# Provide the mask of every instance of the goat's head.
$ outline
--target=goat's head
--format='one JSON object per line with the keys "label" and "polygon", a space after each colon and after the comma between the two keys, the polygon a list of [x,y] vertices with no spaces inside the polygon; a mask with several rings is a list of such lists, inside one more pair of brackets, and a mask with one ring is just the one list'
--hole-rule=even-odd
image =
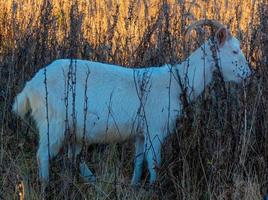
{"label": "goat's head", "polygon": [[217,62],[223,77],[225,81],[229,81],[240,82],[245,79],[251,75],[251,71],[249,67],[248,63],[240,47],[240,43],[238,39],[232,36],[229,30],[223,25],[217,21],[213,20],[201,20],[194,23],[188,27],[186,34],[189,35],[190,31],[197,27],[206,25],[211,27],[216,28],[215,35],[208,43],[211,43],[211,47],[212,55],[215,55],[213,59]]}

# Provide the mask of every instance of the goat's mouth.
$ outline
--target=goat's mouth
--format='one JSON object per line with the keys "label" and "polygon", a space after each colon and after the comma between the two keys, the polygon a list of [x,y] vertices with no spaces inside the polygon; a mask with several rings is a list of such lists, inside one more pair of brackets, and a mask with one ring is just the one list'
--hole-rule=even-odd
{"label": "goat's mouth", "polygon": [[250,81],[252,78],[254,74],[250,69],[249,71],[245,72],[242,73],[242,75],[238,73],[237,72],[237,76],[239,80],[239,82],[241,82],[245,83],[250,82]]}
{"label": "goat's mouth", "polygon": [[253,77],[254,77],[254,74],[250,73],[246,76],[246,77],[242,79],[242,83],[243,87],[249,87],[251,85]]}

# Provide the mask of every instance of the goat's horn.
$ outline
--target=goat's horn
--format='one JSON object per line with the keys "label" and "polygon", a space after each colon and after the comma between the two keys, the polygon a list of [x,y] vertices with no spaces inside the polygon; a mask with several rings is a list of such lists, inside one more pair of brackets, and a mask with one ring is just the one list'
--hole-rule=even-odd
{"label": "goat's horn", "polygon": [[202,19],[204,20],[200,20],[195,22],[189,26],[187,28],[185,32],[185,36],[188,37],[192,30],[200,26],[209,26],[214,27],[218,29],[224,27],[226,27],[218,21],[214,20],[206,19]]}

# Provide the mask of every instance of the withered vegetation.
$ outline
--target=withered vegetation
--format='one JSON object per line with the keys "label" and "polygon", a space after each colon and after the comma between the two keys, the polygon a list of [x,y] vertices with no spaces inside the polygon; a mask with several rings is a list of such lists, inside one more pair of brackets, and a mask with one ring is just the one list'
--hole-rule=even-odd
{"label": "withered vegetation", "polygon": [[14,97],[40,68],[59,58],[78,58],[121,65],[128,67],[138,66],[142,67],[181,62],[211,34],[209,29],[200,30],[187,41],[184,35],[187,25],[196,20],[205,18],[218,20],[227,25],[231,31],[241,42],[242,48],[249,62],[256,72],[248,86],[229,84],[222,85],[216,78],[194,105],[185,103],[182,118],[178,119],[176,132],[168,139],[163,147],[163,162],[159,170],[160,178],[154,189],[148,187],[146,181],[149,172],[144,171],[144,178],[140,188],[134,188],[129,185],[133,166],[133,148],[131,142],[120,144],[90,146],[87,150],[86,159],[98,178],[98,182],[91,184],[82,183],[78,178],[71,179],[63,169],[62,157],[58,157],[52,167],[53,174],[48,196],[52,199],[136,199],[241,199],[260,200],[268,191],[268,57],[268,6],[266,0],[234,0],[208,1],[160,0],[104,0],[80,0],[29,0],[25,1],[15,0],[0,0],[0,169],[0,199],[40,199],[40,187],[38,180],[36,154],[38,136],[33,123],[16,118],[11,112],[11,107]]}

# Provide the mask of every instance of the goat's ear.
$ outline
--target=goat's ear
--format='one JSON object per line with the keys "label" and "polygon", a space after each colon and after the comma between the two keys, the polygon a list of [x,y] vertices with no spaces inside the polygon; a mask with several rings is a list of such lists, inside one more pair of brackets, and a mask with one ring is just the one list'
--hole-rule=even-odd
{"label": "goat's ear", "polygon": [[216,39],[219,46],[220,47],[222,47],[227,39],[229,36],[230,38],[230,34],[228,29],[224,27],[220,28],[216,33]]}

